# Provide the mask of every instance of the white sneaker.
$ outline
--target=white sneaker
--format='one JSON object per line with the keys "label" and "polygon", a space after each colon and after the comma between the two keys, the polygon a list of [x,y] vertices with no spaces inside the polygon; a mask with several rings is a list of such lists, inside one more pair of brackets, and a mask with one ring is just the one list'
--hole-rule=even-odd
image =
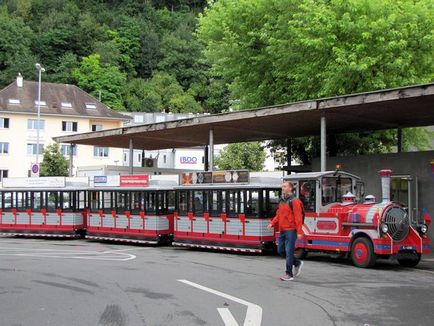
{"label": "white sneaker", "polygon": [[294,266],[293,271],[294,271],[293,273],[295,277],[298,277],[301,273],[302,268],[304,263],[302,262],[304,261],[300,261],[300,265],[296,267],[297,266]]}
{"label": "white sneaker", "polygon": [[295,279],[287,274],[283,275],[285,276],[280,277],[280,280],[283,281],[291,281]]}

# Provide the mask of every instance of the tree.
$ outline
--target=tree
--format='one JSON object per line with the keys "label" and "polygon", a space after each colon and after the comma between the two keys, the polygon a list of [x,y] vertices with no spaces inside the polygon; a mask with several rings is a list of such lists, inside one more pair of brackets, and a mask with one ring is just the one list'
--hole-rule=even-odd
{"label": "tree", "polygon": [[[238,1],[220,0],[213,3],[199,20],[198,36],[206,45],[205,55],[212,63],[212,71],[230,84],[231,98],[239,101],[238,109],[263,106],[322,97],[339,95],[434,81],[434,7],[431,1],[393,0],[333,0],[312,1],[308,0],[242,0]],[[376,143],[369,147],[375,152],[390,149],[396,139],[392,132],[378,132],[346,135],[338,138],[337,153],[357,153],[361,142]],[[316,139],[311,137],[297,140],[302,143],[300,157],[312,157]]]}
{"label": "tree", "polygon": [[40,176],[68,176],[68,162],[59,149],[59,145],[57,143],[53,143],[46,148],[43,153],[43,160],[41,164]]}
{"label": "tree", "polygon": [[251,142],[249,143],[238,143],[230,144],[221,150],[220,155],[216,157],[215,161],[215,165],[220,169],[224,170],[231,169],[247,169],[251,171],[262,171],[266,157],[265,151],[259,142]]}
{"label": "tree", "polygon": [[121,72],[117,66],[109,65],[100,65],[100,57],[98,54],[94,54],[87,57],[84,57],[79,68],[73,70],[73,75],[79,87],[80,87],[98,99],[99,93],[101,91],[101,97],[103,102],[113,109],[120,110],[124,108],[123,101],[123,94],[126,82],[126,74]]}
{"label": "tree", "polygon": [[31,29],[27,26],[21,18],[9,15],[5,6],[0,6],[0,73],[0,87],[3,87],[16,77],[17,73],[21,72],[25,77],[30,71],[34,72],[34,58],[31,52],[31,45],[34,35]]}

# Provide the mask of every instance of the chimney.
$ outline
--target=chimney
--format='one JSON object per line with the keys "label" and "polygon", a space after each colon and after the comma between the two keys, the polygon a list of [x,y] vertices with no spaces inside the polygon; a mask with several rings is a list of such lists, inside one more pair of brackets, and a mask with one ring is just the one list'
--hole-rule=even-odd
{"label": "chimney", "polygon": [[392,170],[388,169],[382,169],[384,170],[380,170],[379,173],[381,177],[382,193],[382,202],[389,202],[390,200],[390,188],[391,176]]}
{"label": "chimney", "polygon": [[17,77],[16,78],[17,87],[22,88],[23,86],[23,78],[21,74],[22,73],[18,73]]}

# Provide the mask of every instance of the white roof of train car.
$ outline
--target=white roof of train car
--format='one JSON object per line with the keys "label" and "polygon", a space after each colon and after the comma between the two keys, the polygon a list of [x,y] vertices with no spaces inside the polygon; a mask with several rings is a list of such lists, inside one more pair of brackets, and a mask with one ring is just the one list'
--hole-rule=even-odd
{"label": "white roof of train car", "polygon": [[313,172],[299,173],[288,175],[283,177],[284,180],[289,180],[310,179],[317,179],[321,177],[328,176],[335,176],[342,175],[351,177],[360,180],[361,178],[357,176],[347,172],[341,171],[326,171],[324,172]]}

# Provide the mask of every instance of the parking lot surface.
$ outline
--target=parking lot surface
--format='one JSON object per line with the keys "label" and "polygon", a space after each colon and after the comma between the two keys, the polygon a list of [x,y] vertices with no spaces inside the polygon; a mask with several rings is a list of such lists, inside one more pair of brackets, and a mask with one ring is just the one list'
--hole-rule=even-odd
{"label": "parking lot surface", "polygon": [[320,254],[305,260],[302,275],[290,283],[278,280],[284,269],[284,261],[278,256],[219,253],[168,247],[151,247],[92,242],[84,240],[51,240],[2,237],[0,243],[0,326],[75,325],[108,325],[113,326],[134,325],[274,325],[431,325],[434,318],[434,256],[427,256],[416,269],[404,268],[392,261],[379,262],[374,269],[360,269],[352,266],[348,261],[333,259]]}

